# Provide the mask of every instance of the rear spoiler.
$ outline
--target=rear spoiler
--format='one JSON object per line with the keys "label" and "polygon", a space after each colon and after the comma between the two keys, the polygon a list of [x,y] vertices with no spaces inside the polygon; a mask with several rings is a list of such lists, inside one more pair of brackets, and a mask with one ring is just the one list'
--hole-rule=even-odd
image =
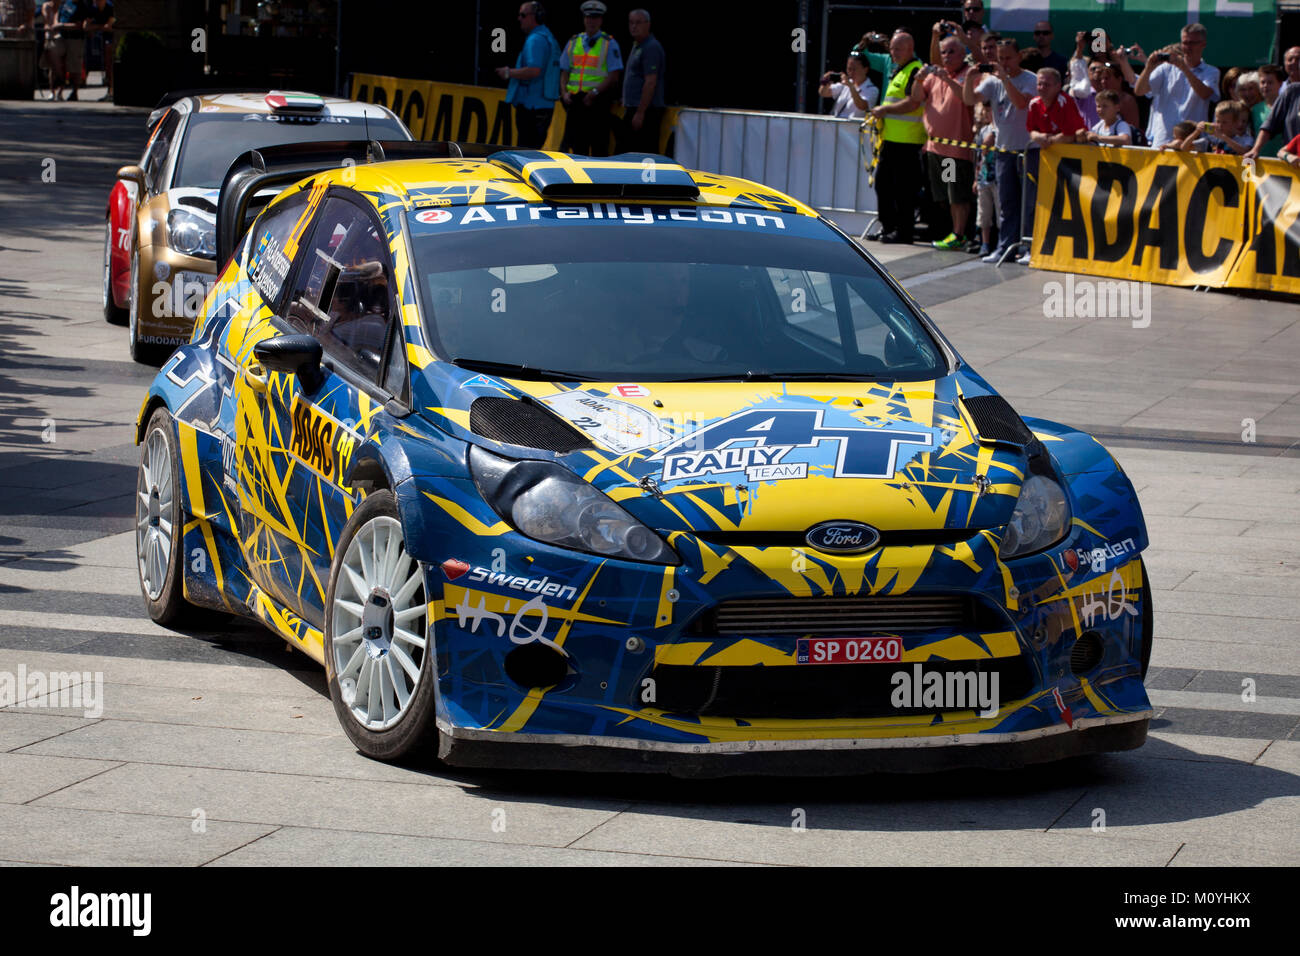
{"label": "rear spoiler", "polygon": [[350,164],[364,164],[398,159],[465,158],[483,158],[499,151],[499,146],[441,141],[391,141],[329,141],[298,143],[249,150],[237,157],[226,173],[220,190],[216,222],[216,252],[218,264],[227,262],[260,208],[253,208],[254,197],[258,192],[275,187],[282,188],[313,174]]}

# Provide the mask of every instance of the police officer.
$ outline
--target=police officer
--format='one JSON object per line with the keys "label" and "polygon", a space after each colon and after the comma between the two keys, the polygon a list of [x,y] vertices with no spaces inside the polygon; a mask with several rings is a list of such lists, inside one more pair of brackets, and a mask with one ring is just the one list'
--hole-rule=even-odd
{"label": "police officer", "polygon": [[890,39],[890,54],[895,69],[888,81],[882,102],[870,112],[883,122],[876,181],[876,191],[879,217],[883,228],[882,243],[912,243],[916,200],[921,184],[921,149],[928,138],[923,123],[924,105],[910,108],[910,93],[922,64],[915,54],[914,37],[900,30]]}
{"label": "police officer", "polygon": [[620,48],[616,40],[601,30],[607,7],[599,0],[587,0],[580,8],[584,16],[584,32],[577,34],[568,41],[561,56],[562,98],[566,111],[566,122],[561,150],[595,156],[608,156],[611,98],[610,91],[617,88],[623,65]]}

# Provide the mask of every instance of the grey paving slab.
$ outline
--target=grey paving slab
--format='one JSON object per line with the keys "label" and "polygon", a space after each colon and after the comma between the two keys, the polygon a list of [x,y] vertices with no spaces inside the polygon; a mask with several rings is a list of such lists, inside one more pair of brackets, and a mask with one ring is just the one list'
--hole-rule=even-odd
{"label": "grey paving slab", "polygon": [[470,839],[446,839],[387,834],[345,832],[286,826],[208,864],[217,867],[270,866],[497,866],[653,866],[658,867],[747,865],[696,857],[689,857],[500,844]]}
{"label": "grey paving slab", "polygon": [[1213,842],[1201,839],[1195,839],[1185,843],[1168,865],[1172,868],[1219,867],[1295,866],[1300,856],[1284,840],[1272,845],[1252,845],[1247,847],[1227,842]]}
{"label": "grey paving slab", "polygon": [[566,795],[562,802],[504,791],[332,777],[225,771],[199,768],[128,764],[49,795],[31,805],[107,809],[189,819],[195,809],[202,809],[209,819],[455,839],[565,847],[627,806],[627,802]]}
{"label": "grey paving slab", "polygon": [[1176,589],[1165,596],[1162,605],[1164,611],[1211,616],[1228,616],[1238,619],[1267,619],[1277,622],[1288,622],[1295,626],[1294,636],[1300,629],[1300,598],[1273,595],[1242,594],[1228,591],[1200,592],[1189,589]]}
{"label": "grey paving slab", "polygon": [[1241,765],[1252,763],[1264,753],[1271,741],[1256,739],[1179,733],[1173,725],[1150,730],[1147,741],[1140,751],[1142,757],[1152,759],[1225,762]]}
{"label": "grey paving slab", "polygon": [[1268,672],[1280,670],[1300,672],[1300,649],[1293,646],[1246,643],[1235,643],[1219,640],[1197,640],[1178,637],[1178,628],[1165,621],[1165,615],[1158,615],[1152,654],[1152,666],[1187,667]]}
{"label": "grey paving slab", "polygon": [[23,752],[189,767],[203,767],[250,771],[265,771],[291,775],[327,774],[352,779],[413,781],[434,784],[442,782],[437,777],[412,773],[396,766],[369,760],[357,754],[338,727],[327,735],[123,720],[107,720],[24,750]]}
{"label": "grey paving slab", "polygon": [[1172,732],[1193,735],[1221,736],[1266,741],[1285,738],[1300,725],[1300,717],[1277,713],[1198,709],[1189,707],[1161,706],[1154,701],[1156,708],[1156,717],[1151,724],[1158,729],[1168,729]]}
{"label": "grey paving slab", "polygon": [[[1255,618],[1244,620],[1228,613],[1218,614],[1203,611],[1173,610],[1168,602],[1181,592],[1162,592],[1158,602],[1157,640],[1173,637],[1243,647],[1243,654],[1250,645],[1270,645],[1275,649],[1292,649],[1296,647],[1297,625],[1295,620]],[[1250,658],[1256,662],[1272,659],[1267,652],[1263,657]],[[1243,643],[1243,635],[1249,637],[1249,643]],[[1242,667],[1261,666],[1242,663]],[[1212,610],[1214,602],[1205,602]],[[1222,665],[1206,663],[1217,668]]]}
{"label": "grey paving slab", "polygon": [[58,716],[30,710],[10,711],[0,711],[0,751],[11,751],[89,725],[94,721],[82,717]]}
{"label": "grey paving slab", "polygon": [[[1067,812],[1051,830],[1087,835],[1094,818],[1090,810],[1097,807],[1104,809],[1107,834],[1192,842],[1199,840],[1276,851],[1278,833],[1293,832],[1296,815],[1300,810],[1300,776],[1260,764],[1145,759],[1139,751],[1115,756],[1108,761],[1109,772],[1097,788]],[[1293,841],[1286,854],[1292,862],[1300,862],[1300,845]]]}
{"label": "grey paving slab", "polygon": [[0,857],[19,862],[84,866],[198,866],[270,832],[272,827],[210,820],[204,822],[204,832],[194,832],[195,819],[82,809],[0,804]]}
{"label": "grey paving slab", "polygon": [[886,826],[821,827],[818,814],[810,812],[806,831],[792,830],[789,821],[754,824],[723,822],[712,818],[706,810],[683,811],[673,807],[652,807],[625,812],[573,844],[574,848],[643,852],[649,848],[672,855],[689,853],[720,859],[758,863],[833,866],[946,866],[958,859],[967,864],[985,866],[1049,866],[1068,861],[1073,865],[1108,866],[1161,866],[1172,857],[1179,844],[1169,838],[1150,840],[1134,838],[1110,839],[1095,835],[1061,835],[1037,830],[925,827],[901,832],[888,825],[888,813],[884,813]]}
{"label": "grey paving slab", "polygon": [[0,753],[0,803],[19,804],[31,801],[119,765],[103,761],[6,753]]}
{"label": "grey paving slab", "polygon": [[[103,683],[102,688],[102,711],[106,719],[142,721],[325,736],[338,731],[338,721],[328,694],[303,688],[301,694],[291,697],[279,697],[260,694],[209,690],[201,687],[186,688],[158,687],[135,684]],[[77,716],[81,709],[61,708],[48,696],[35,701],[48,713]]]}

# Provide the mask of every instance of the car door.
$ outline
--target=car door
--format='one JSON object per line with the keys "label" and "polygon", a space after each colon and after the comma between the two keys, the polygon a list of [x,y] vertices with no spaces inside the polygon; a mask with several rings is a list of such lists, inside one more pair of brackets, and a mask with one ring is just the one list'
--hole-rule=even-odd
{"label": "car door", "polygon": [[258,546],[254,572],[258,585],[313,625],[320,627],[334,547],[359,498],[342,483],[354,451],[373,430],[386,401],[405,386],[406,374],[393,299],[393,270],[387,239],[377,217],[364,200],[345,190],[325,198],[295,261],[290,293],[278,304],[269,323],[278,334],[308,334],[320,341],[323,355],[321,381],[308,391],[297,375],[274,372],[250,371],[248,388],[239,392],[240,418],[257,425],[266,437],[261,449],[262,468],[248,470],[248,530]]}

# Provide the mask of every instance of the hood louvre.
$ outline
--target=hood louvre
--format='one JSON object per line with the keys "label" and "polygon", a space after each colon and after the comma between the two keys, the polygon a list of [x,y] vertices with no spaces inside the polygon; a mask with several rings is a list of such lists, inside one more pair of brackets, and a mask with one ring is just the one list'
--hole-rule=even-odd
{"label": "hood louvre", "polygon": [[498,442],[561,453],[565,453],[593,447],[585,436],[545,409],[532,403],[511,398],[487,396],[475,399],[470,408],[470,430],[477,434]]}
{"label": "hood louvre", "polygon": [[1023,446],[1030,444],[1034,439],[1032,432],[1008,402],[999,395],[981,395],[977,396],[963,396],[961,400],[974,423],[980,439],[985,441]]}

